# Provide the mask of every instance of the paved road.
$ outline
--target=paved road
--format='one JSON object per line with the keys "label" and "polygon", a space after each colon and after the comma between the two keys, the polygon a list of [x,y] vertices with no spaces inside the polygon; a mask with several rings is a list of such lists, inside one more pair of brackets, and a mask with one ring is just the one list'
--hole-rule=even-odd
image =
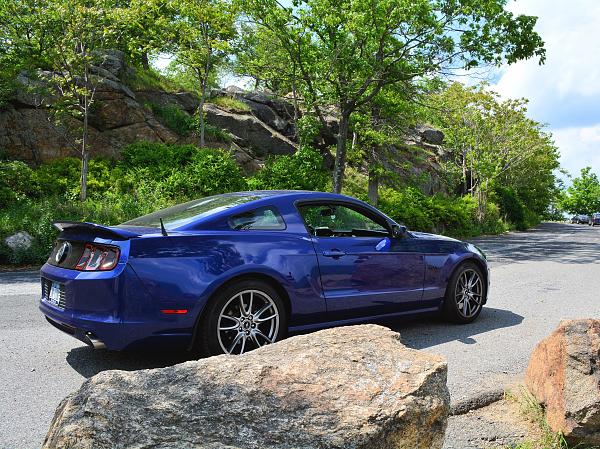
{"label": "paved road", "polygon": [[[600,266],[597,262],[600,255],[600,229],[586,226],[547,223],[532,231],[479,239],[476,243],[487,252],[492,266],[492,284],[488,305],[477,322],[467,326],[453,326],[434,320],[421,320],[388,324],[401,333],[403,341],[409,346],[444,355],[449,361],[449,385],[454,402],[471,397],[479,392],[501,387],[524,371],[529,355],[535,344],[555,327],[561,318],[600,317]],[[36,273],[0,273],[0,449],[28,449],[40,446],[55,408],[63,397],[78,387],[84,379],[106,369],[135,369],[162,366],[183,361],[183,355],[119,354],[93,350],[54,329],[44,321],[37,310],[39,288]]]}

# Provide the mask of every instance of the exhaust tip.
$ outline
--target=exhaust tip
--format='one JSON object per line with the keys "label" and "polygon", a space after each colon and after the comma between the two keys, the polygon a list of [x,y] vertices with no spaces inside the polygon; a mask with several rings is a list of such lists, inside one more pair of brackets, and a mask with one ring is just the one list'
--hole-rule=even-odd
{"label": "exhaust tip", "polygon": [[93,334],[91,332],[87,332],[86,334],[86,338],[87,338],[90,345],[95,349],[106,349],[106,346],[104,342],[99,339]]}

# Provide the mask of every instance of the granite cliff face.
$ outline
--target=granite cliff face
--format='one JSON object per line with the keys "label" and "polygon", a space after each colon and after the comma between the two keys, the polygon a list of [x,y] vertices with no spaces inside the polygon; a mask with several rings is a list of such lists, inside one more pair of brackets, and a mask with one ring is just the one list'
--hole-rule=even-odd
{"label": "granite cliff face", "polygon": [[[92,69],[100,79],[90,120],[90,157],[117,157],[124,146],[139,141],[174,143],[199,143],[196,135],[180,135],[172,129],[155,112],[156,108],[175,107],[190,117],[198,113],[199,98],[191,92],[170,92],[149,88],[132,88],[129,81],[136,76],[135,69],[127,66],[123,54],[117,51],[109,51],[104,57],[101,65]],[[207,145],[231,150],[243,170],[248,173],[255,171],[269,155],[291,154],[296,151],[298,143],[294,117],[302,114],[295,110],[291,100],[275,97],[264,92],[244,91],[233,86],[225,89],[214,89],[209,93],[212,100],[218,97],[232,97],[248,106],[244,111],[229,109],[212,102],[205,103],[204,111],[207,123],[222,130],[228,138],[207,137]],[[73,118],[67,123],[60,123],[52,117],[48,107],[54,100],[50,94],[43,95],[39,93],[50,73],[41,71],[35,79],[22,73],[17,80],[18,88],[9,103],[0,109],[0,149],[12,159],[22,160],[34,165],[57,158],[77,155],[77,142],[81,122]],[[406,140],[407,146],[421,153],[417,158],[403,147],[397,150],[398,161],[391,168],[406,176],[418,176],[425,171],[434,174],[438,171],[437,158],[443,156],[443,133],[432,128],[419,127],[408,133]],[[315,139],[315,145],[323,152],[327,165],[333,165],[329,147],[335,144],[338,123],[333,109],[326,117],[327,128]],[[401,169],[403,160],[409,161],[410,169]]]}

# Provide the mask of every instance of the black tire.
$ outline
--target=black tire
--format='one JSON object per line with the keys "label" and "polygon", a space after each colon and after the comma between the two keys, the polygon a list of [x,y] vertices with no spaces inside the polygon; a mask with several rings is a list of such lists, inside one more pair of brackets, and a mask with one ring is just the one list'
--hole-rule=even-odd
{"label": "black tire", "polygon": [[[452,275],[448,284],[446,291],[443,308],[443,313],[445,318],[450,321],[459,324],[467,324],[475,321],[481,312],[483,306],[483,302],[487,294],[487,283],[480,267],[474,262],[467,261],[460,265]],[[462,285],[466,275],[468,277],[473,274],[477,274],[480,284],[478,295],[480,300],[478,306],[472,301],[478,301],[470,299],[467,301],[460,299],[464,298]],[[469,313],[465,313],[464,303],[467,302],[466,308]],[[471,298],[475,298],[477,295],[473,294]]]}
{"label": "black tire", "polygon": [[[270,336],[262,332],[266,329],[272,334],[272,342],[279,341],[287,336],[288,321],[286,307],[276,290],[270,285],[262,281],[251,279],[244,279],[226,286],[218,291],[209,301],[203,314],[198,323],[195,346],[195,352],[202,357],[217,355],[227,353],[224,346],[231,346],[238,334],[243,333],[244,353],[268,343],[267,339],[259,336],[258,330],[266,337]],[[228,331],[219,331],[219,321],[222,314],[233,317],[224,320],[235,327],[234,321],[243,318],[234,316],[238,314],[243,315],[239,302],[240,293],[245,305],[250,306],[249,292],[253,292],[252,297],[252,311],[256,313],[261,311],[255,306],[263,300],[266,308],[269,298],[272,302],[272,307],[265,309],[270,313],[276,311],[278,315],[277,326],[273,329],[274,322],[254,323],[251,313],[243,317],[245,324],[238,323],[239,328]],[[231,353],[236,354],[242,347],[242,342],[239,342]],[[249,323],[248,328],[243,328]],[[230,337],[232,341],[227,341]]]}

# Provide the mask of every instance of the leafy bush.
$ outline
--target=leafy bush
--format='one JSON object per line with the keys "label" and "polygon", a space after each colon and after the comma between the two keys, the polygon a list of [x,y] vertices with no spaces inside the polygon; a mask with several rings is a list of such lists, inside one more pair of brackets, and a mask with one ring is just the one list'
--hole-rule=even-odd
{"label": "leafy bush", "polygon": [[58,159],[42,164],[36,171],[36,176],[40,185],[44,187],[45,196],[58,195],[62,195],[69,193],[75,196],[79,189],[81,170],[81,160],[71,157],[66,158]]}
{"label": "leafy bush", "polygon": [[250,107],[242,101],[228,96],[220,96],[213,98],[209,101],[221,108],[231,112],[240,113],[245,113],[251,111]]}
{"label": "leafy bush", "polygon": [[494,190],[494,197],[500,209],[501,214],[508,220],[514,224],[517,229],[521,230],[526,229],[526,222],[525,218],[526,210],[525,206],[513,189],[509,187],[496,186]]}
{"label": "leafy bush", "polygon": [[24,163],[19,161],[0,161],[0,208],[19,200],[29,196],[37,197],[40,193],[40,186],[36,178],[33,170]]}
{"label": "leafy bush", "polygon": [[124,147],[121,153],[121,160],[118,165],[125,171],[133,169],[147,169],[145,175],[154,179],[159,179],[170,173],[174,169],[178,168],[191,162],[194,156],[200,149],[194,145],[171,145],[154,142],[140,142]]}
{"label": "leafy bush", "polygon": [[192,198],[234,191],[245,190],[247,185],[238,166],[231,155],[221,150],[204,148],[197,150],[189,164],[182,170],[174,170],[162,183],[165,194],[173,198]]}
{"label": "leafy bush", "polygon": [[323,158],[319,152],[309,147],[303,147],[292,155],[275,156],[267,160],[265,167],[261,170],[252,178],[248,182],[252,189],[277,189],[306,190],[319,191],[324,190],[329,178],[327,171],[323,168]]}
{"label": "leafy bush", "polygon": [[413,186],[402,190],[382,189],[380,200],[380,209],[395,220],[404,224],[411,229],[420,231],[440,233],[453,236],[462,237],[472,236],[480,234],[496,234],[504,231],[508,228],[505,223],[501,220],[498,208],[494,203],[488,202],[483,223],[476,220],[477,207],[476,199],[470,196],[459,197],[427,196]]}

